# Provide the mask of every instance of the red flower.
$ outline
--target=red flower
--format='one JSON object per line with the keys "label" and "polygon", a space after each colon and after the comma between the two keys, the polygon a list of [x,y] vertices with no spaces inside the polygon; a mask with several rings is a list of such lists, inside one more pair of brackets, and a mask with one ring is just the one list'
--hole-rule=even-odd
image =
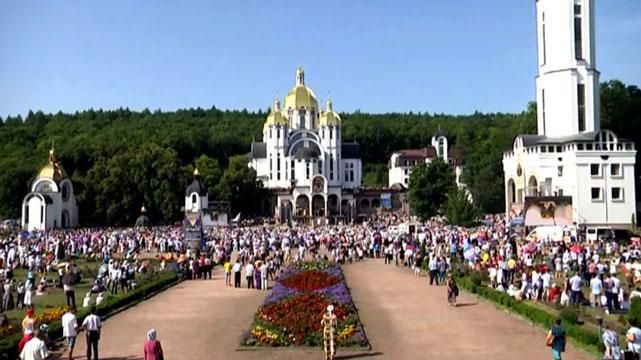
{"label": "red flower", "polygon": [[299,273],[291,276],[283,280],[282,284],[288,287],[298,289],[302,291],[312,291],[329,287],[339,282],[340,279],[325,272],[314,270]]}

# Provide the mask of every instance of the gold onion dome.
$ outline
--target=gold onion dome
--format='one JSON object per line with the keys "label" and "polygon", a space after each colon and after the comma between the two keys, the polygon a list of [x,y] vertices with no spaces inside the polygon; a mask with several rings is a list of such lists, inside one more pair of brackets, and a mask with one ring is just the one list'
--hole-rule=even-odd
{"label": "gold onion dome", "polygon": [[288,127],[289,122],[286,116],[281,112],[280,105],[280,100],[276,99],[272,108],[271,112],[270,112],[264,125],[264,131],[270,126],[274,126],[279,125],[283,127]]}
{"label": "gold onion dome", "polygon": [[319,121],[319,126],[336,126],[340,125],[341,121],[340,117],[337,113],[333,111],[332,103],[329,98],[327,101],[326,109],[321,115]]}
{"label": "gold onion dome", "polygon": [[285,110],[294,109],[299,109],[302,107],[306,108],[307,110],[318,109],[318,103],[315,95],[312,90],[305,85],[304,76],[304,71],[302,68],[298,68],[296,72],[296,84],[287,95],[285,99],[284,108]]}
{"label": "gold onion dome", "polygon": [[55,148],[52,143],[52,147],[49,152],[49,157],[48,162],[40,171],[37,178],[45,178],[52,179],[56,181],[62,180],[62,179],[66,178],[66,174],[64,170],[57,160],[57,156]]}

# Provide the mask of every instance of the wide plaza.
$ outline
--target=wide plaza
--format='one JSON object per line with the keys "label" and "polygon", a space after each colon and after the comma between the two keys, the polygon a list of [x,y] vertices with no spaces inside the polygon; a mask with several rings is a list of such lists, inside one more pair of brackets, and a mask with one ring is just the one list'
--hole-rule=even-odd
{"label": "wide plaza", "polygon": [[[464,293],[459,300],[459,307],[447,307],[445,286],[428,286],[426,276],[416,277],[408,269],[384,264],[382,259],[369,259],[364,262],[346,265],[343,268],[368,339],[373,347],[370,351],[339,350],[336,359],[480,359],[507,360],[526,354],[533,359],[549,358],[549,350],[545,345],[545,331],[478,298]],[[223,273],[218,268],[212,280],[183,282],[152,298],[105,321],[100,346],[101,359],[124,360],[142,359],[142,345],[149,326],[157,330],[165,352],[165,359],[322,359],[322,348],[278,348],[242,349],[238,346],[241,335],[249,326],[255,310],[261,303],[267,292],[226,287]],[[566,354],[566,359],[592,359],[590,355],[569,345]],[[84,337],[79,337],[78,351],[82,354],[85,347]]]}

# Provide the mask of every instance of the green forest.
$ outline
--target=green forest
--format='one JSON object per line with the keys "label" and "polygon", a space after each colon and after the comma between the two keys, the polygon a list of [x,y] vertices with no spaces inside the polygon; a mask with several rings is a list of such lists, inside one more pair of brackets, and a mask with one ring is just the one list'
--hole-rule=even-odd
{"label": "green forest", "polygon": [[[153,222],[168,223],[180,220],[185,188],[192,180],[194,166],[198,167],[209,190],[210,199],[230,201],[232,210],[250,214],[254,211],[256,195],[261,191],[260,185],[255,183],[253,171],[246,166],[251,141],[262,138],[262,127],[267,111],[229,111],[213,108],[170,111],[143,111],[91,109],[71,114],[31,112],[24,118],[20,116],[0,119],[0,218],[19,218],[22,200],[39,169],[46,164],[50,147],[54,142],[61,163],[74,183],[82,226],[132,225],[144,203]],[[464,180],[470,187],[477,206],[484,212],[502,212],[503,206],[502,152],[511,147],[516,134],[536,132],[536,105],[530,102],[522,113],[477,113],[467,115],[455,115],[420,113],[402,113],[370,114],[361,112],[343,113],[343,141],[357,141],[362,147],[365,186],[387,186],[387,162],[392,152],[400,149],[425,147],[430,144],[431,137],[438,128],[448,134],[451,143],[463,157],[465,165]],[[627,85],[619,81],[609,81],[601,85],[602,128],[611,129],[620,136],[634,140],[638,147],[641,143],[641,91],[637,86]]]}

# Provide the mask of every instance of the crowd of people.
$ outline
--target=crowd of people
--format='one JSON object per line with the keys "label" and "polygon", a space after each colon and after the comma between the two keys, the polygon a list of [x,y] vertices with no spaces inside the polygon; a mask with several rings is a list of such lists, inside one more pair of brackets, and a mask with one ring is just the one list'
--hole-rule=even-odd
{"label": "crowd of people", "polygon": [[[630,297],[641,296],[635,287],[641,280],[641,249],[637,243],[622,244],[613,240],[586,241],[570,231],[564,241],[545,238],[523,238],[510,229],[503,216],[486,216],[480,225],[471,229],[447,225],[443,219],[437,217],[421,223],[390,215],[370,219],[360,224],[311,226],[303,225],[294,226],[274,225],[208,229],[199,251],[192,250],[185,241],[180,227],[158,227],[142,229],[106,229],[4,234],[0,246],[0,277],[5,285],[0,288],[3,310],[9,310],[14,306],[31,307],[34,295],[46,290],[46,276],[53,271],[58,273],[58,286],[62,286],[69,297],[68,306],[75,307],[74,282],[66,279],[67,275],[76,273],[73,264],[65,263],[68,258],[92,258],[103,262],[91,293],[127,291],[135,286],[135,273],[143,266],[139,256],[144,252],[160,257],[160,267],[174,266],[187,280],[211,279],[217,265],[224,272],[226,285],[266,290],[284,265],[292,261],[325,259],[344,264],[362,261],[366,258],[379,259],[390,266],[406,266],[417,276],[425,272],[430,286],[445,285],[449,305],[455,305],[459,287],[448,273],[463,268],[476,273],[486,285],[522,301],[536,301],[564,306],[588,306],[601,309],[605,313],[625,312],[630,308]],[[611,329],[604,332],[604,341],[611,355],[618,346],[615,335]],[[26,279],[13,279],[12,273],[15,268],[25,268],[30,272]],[[632,348],[638,344],[641,353],[641,329],[637,336],[628,336]],[[45,280],[36,284],[36,274]],[[116,253],[123,255],[117,259],[112,257]]]}

